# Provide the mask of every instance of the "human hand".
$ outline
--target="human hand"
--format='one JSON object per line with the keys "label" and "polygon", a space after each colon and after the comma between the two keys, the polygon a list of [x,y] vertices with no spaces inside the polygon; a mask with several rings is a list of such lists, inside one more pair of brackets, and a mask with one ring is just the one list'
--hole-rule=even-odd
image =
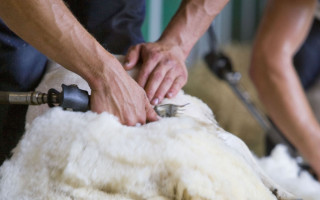
{"label": "human hand", "polygon": [[187,71],[185,63],[186,56],[184,54],[181,48],[175,45],[166,44],[163,42],[159,41],[154,43],[145,43],[139,44],[130,48],[126,56],[125,61],[125,69],[130,70],[140,62],[141,66],[136,82],[145,90],[148,98],[151,103],[155,105],[161,102],[165,97],[170,98],[174,97],[179,91],[187,82]]}
{"label": "human hand", "polygon": [[106,111],[118,117],[121,123],[126,125],[133,126],[137,124],[137,123],[144,124],[148,121],[156,121],[158,117],[155,111],[154,111],[147,98],[145,92],[126,72],[118,61],[109,61],[108,63],[111,67],[106,68],[108,71],[101,76],[103,81],[93,87],[91,86],[92,91],[91,92],[90,106],[92,111],[100,113]]}

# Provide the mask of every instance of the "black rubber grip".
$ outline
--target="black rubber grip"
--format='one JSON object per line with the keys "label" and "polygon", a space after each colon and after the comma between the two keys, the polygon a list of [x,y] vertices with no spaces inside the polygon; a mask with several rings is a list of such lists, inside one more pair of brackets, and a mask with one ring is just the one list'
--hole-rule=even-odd
{"label": "black rubber grip", "polygon": [[76,85],[66,85],[62,84],[63,91],[62,91],[60,97],[59,95],[60,102],[59,106],[60,106],[65,109],[71,109],[74,111],[78,111],[85,112],[89,110],[90,110],[90,97],[87,91],[79,89]]}

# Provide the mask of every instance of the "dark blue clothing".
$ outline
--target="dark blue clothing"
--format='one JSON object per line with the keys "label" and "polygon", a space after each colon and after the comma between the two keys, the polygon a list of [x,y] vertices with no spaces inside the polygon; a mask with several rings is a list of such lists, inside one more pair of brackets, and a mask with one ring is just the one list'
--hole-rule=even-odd
{"label": "dark blue clothing", "polygon": [[145,13],[145,0],[67,0],[66,2],[71,10],[84,27],[110,52],[114,54],[125,54],[130,46],[140,43],[144,41],[142,36],[141,29]]}
{"label": "dark blue clothing", "polygon": [[[130,46],[143,42],[141,27],[144,19],[145,11],[145,0],[65,0],[66,4],[84,27],[110,52],[116,54],[125,54]],[[0,19],[0,91],[30,91],[34,89],[40,81],[45,70],[47,58],[33,47],[21,39],[5,26],[5,25]],[[9,157],[10,152],[16,145],[24,131],[25,115],[28,106],[14,105],[0,105],[0,166],[5,158]]]}
{"label": "dark blue clothing", "polygon": [[320,53],[319,55],[320,49],[320,21],[316,18],[313,23],[310,31],[308,36],[306,40],[297,53],[294,58],[294,65],[299,76],[302,84],[303,86],[306,90],[312,86],[315,82],[316,80],[320,78]]}

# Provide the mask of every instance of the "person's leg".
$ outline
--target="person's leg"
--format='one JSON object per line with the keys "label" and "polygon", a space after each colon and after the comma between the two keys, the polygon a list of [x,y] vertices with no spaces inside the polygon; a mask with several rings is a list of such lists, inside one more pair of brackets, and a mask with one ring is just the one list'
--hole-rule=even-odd
{"label": "person's leg", "polygon": [[[4,23],[0,19],[0,91],[26,91],[33,90],[39,82],[44,71],[47,58],[8,29]],[[0,166],[4,160],[10,156],[10,152],[17,144],[24,131],[25,121],[25,114],[28,106],[16,105],[0,105]]]}
{"label": "person's leg", "polygon": [[145,11],[145,0],[124,0],[120,1],[114,0],[67,0],[65,1],[73,13],[85,28],[110,52],[114,54],[125,54],[130,46],[143,42],[143,37],[141,31],[141,27],[144,19]]}
{"label": "person's leg", "polygon": [[[320,76],[320,56],[318,55],[320,51],[320,24],[319,20],[314,20],[309,34],[304,43],[296,54],[294,58],[294,65],[299,76],[302,84],[305,90],[308,90],[316,81]],[[268,156],[276,144],[271,140],[267,134],[266,139],[266,150]],[[272,122],[273,126],[275,124]],[[292,145],[288,145],[292,147]]]}
{"label": "person's leg", "polygon": [[312,86],[315,82],[320,76],[320,58],[319,54],[320,50],[320,21],[316,19],[314,21],[309,34],[306,40],[295,56],[294,59],[294,64],[301,81],[302,84],[305,89],[307,89]]}

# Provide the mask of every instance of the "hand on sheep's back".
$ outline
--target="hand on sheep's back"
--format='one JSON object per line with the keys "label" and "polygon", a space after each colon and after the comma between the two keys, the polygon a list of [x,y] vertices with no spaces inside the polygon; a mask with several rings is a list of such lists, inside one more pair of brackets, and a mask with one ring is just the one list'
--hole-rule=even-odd
{"label": "hand on sheep's back", "polygon": [[126,70],[130,70],[139,64],[139,71],[138,75],[136,79],[138,84],[144,89],[150,102],[154,105],[161,103],[164,98],[171,98],[177,95],[181,88],[186,84],[188,75],[187,70],[185,63],[186,57],[183,50],[178,45],[169,44],[160,40],[153,43],[145,43],[139,44],[130,48],[126,56],[124,66]]}
{"label": "hand on sheep's back", "polygon": [[91,81],[95,83],[91,85],[90,109],[94,112],[100,113],[105,111],[110,113],[118,117],[121,123],[125,125],[133,126],[137,124],[144,124],[148,121],[156,121],[158,118],[156,113],[149,102],[144,91],[127,73],[122,67],[119,61],[116,58],[114,62],[110,61],[107,64],[111,66],[104,68],[107,70],[102,74],[98,74],[95,81]]}

